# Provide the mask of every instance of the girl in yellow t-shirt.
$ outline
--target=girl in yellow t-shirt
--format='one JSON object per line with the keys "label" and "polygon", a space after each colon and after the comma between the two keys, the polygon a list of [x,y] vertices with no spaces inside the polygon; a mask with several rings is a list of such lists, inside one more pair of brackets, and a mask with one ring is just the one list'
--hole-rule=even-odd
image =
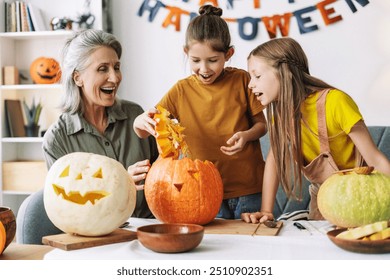
{"label": "girl in yellow t-shirt", "polygon": [[[239,220],[241,213],[256,211],[260,208],[262,183],[264,168],[264,162],[260,148],[259,138],[266,133],[266,121],[263,112],[264,106],[257,102],[256,98],[248,88],[250,78],[248,73],[243,70],[225,66],[225,62],[229,60],[234,53],[227,24],[221,17],[222,9],[206,4],[199,9],[200,14],[191,21],[187,29],[184,50],[189,59],[193,75],[178,81],[158,103],[173,115],[185,129],[186,141],[193,159],[210,160],[216,165],[222,177],[224,188],[224,198],[218,217]],[[146,137],[151,134],[155,135],[153,115],[158,111],[153,107],[135,119],[134,126],[135,132],[141,137]]]}
{"label": "girl in yellow t-shirt", "polygon": [[255,48],[248,56],[248,70],[251,77],[249,86],[259,102],[267,108],[267,119],[270,136],[271,148],[267,157],[263,183],[262,206],[260,212],[244,213],[241,218],[245,221],[255,223],[274,218],[272,212],[279,181],[283,186],[288,195],[294,195],[301,184],[301,172],[312,182],[310,187],[311,201],[309,212],[309,219],[321,219],[316,202],[316,194],[321,183],[335,171],[356,167],[358,159],[363,159],[367,164],[384,173],[390,175],[390,162],[384,154],[379,151],[372,139],[355,102],[345,93],[310,75],[307,58],[301,46],[294,40],[290,38],[277,38],[269,41]]}

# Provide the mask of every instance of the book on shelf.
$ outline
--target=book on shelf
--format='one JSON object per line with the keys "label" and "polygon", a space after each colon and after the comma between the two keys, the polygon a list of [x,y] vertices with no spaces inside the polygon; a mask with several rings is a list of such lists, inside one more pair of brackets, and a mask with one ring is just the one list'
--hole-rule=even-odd
{"label": "book on shelf", "polygon": [[32,31],[31,29],[30,31],[29,23],[28,19],[27,6],[25,2],[20,2],[20,8],[21,26],[21,31],[24,32]]}
{"label": "book on shelf", "polygon": [[20,1],[15,1],[16,13],[16,31],[19,32],[21,31],[21,25],[20,8]]}
{"label": "book on shelf", "polygon": [[19,71],[17,67],[15,66],[3,66],[2,71],[2,81],[3,85],[16,85],[20,83],[19,75]]}
{"label": "book on shelf", "polygon": [[27,2],[25,6],[26,6],[27,15],[28,23],[30,31],[35,31],[35,28],[31,17],[31,13],[29,7],[28,8],[28,4]]}
{"label": "book on shelf", "polygon": [[31,3],[29,2],[27,2],[27,7],[28,13],[30,16],[32,23],[32,24],[34,27],[34,31],[44,31],[48,30],[42,16],[40,9]]}
{"label": "book on shelf", "polygon": [[24,119],[21,102],[20,100],[5,99],[7,100],[4,100],[6,118],[9,130],[9,135],[12,137],[25,137],[26,135],[24,124]]}
{"label": "book on shelf", "polygon": [[11,3],[10,3],[6,1],[4,3],[4,10],[5,20],[4,22],[5,26],[5,32],[10,32],[11,24]]}
{"label": "book on shelf", "polygon": [[33,4],[29,2],[21,1],[5,1],[4,16],[5,14],[5,32],[17,32],[40,31],[44,31],[49,30],[46,26],[45,22],[42,15],[41,10]]}
{"label": "book on shelf", "polygon": [[16,3],[14,2],[5,2],[6,8],[7,13],[6,14],[7,19],[6,20],[7,24],[6,31],[9,32],[16,32]]}

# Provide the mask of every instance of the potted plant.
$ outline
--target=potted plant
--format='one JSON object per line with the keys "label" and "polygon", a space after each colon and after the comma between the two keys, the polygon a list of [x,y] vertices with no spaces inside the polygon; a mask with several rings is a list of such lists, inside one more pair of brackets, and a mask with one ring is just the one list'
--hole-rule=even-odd
{"label": "potted plant", "polygon": [[29,137],[37,137],[39,132],[39,127],[38,123],[40,118],[40,115],[42,110],[42,106],[40,102],[39,101],[36,105],[34,98],[32,102],[31,107],[28,106],[26,100],[23,100],[23,105],[27,122],[25,126],[26,132],[26,136]]}

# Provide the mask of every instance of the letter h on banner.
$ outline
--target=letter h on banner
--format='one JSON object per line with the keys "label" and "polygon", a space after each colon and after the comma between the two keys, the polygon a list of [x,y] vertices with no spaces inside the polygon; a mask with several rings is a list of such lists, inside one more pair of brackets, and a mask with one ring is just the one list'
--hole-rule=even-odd
{"label": "letter h on banner", "polygon": [[150,5],[150,0],[144,0],[144,1],[140,8],[137,15],[141,17],[143,15],[144,11],[150,11],[150,14],[148,18],[148,21],[151,22],[153,21],[158,11],[161,7],[166,7],[161,1],[157,1],[155,5],[153,6]]}

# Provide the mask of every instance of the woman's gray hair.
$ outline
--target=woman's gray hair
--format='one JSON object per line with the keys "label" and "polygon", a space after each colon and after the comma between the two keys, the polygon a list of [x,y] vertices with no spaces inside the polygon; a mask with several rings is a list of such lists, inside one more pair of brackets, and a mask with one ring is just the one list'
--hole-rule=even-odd
{"label": "woman's gray hair", "polygon": [[92,53],[97,49],[103,46],[112,47],[120,59],[122,52],[122,46],[115,36],[101,30],[88,29],[75,33],[71,38],[67,40],[62,51],[61,69],[62,73],[61,80],[64,88],[64,92],[60,106],[63,112],[76,113],[84,113],[84,108],[83,101],[82,101],[80,88],[75,83],[73,78],[75,70],[80,72],[84,70],[88,67],[87,63]]}

